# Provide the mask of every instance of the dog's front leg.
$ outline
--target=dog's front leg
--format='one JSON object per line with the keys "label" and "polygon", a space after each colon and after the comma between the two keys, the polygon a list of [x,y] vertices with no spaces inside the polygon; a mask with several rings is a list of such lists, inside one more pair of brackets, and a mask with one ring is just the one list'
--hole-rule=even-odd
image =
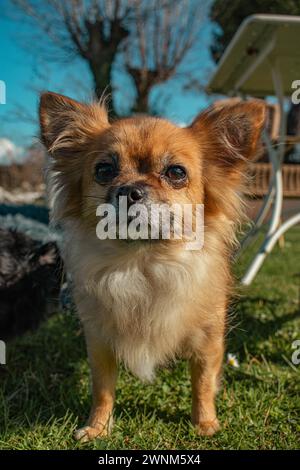
{"label": "dog's front leg", "polygon": [[92,375],[92,383],[93,401],[91,410],[87,425],[77,430],[74,437],[82,442],[86,442],[95,438],[108,435],[112,427],[113,415],[113,407],[115,395],[115,390],[117,375],[117,367],[114,355],[108,346],[101,343],[101,339],[91,332],[86,327],[85,334]]}
{"label": "dog's front leg", "polygon": [[192,422],[196,428],[196,431],[201,435],[212,435],[219,430],[220,426],[217,418],[215,404],[215,397],[218,387],[218,380],[222,363],[223,355],[223,337],[213,339],[215,340],[210,339],[207,344],[201,346],[202,351],[198,351],[191,359],[192,398]]}

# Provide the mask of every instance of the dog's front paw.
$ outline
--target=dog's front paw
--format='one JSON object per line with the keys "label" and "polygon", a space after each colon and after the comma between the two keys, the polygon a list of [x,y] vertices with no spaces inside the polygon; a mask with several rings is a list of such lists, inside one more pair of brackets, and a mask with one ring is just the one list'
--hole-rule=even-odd
{"label": "dog's front paw", "polygon": [[103,426],[99,428],[89,426],[85,426],[76,430],[74,435],[75,439],[81,442],[82,443],[88,442],[94,439],[108,436],[109,432],[108,428]]}
{"label": "dog's front paw", "polygon": [[213,419],[215,420],[210,421],[206,421],[200,422],[197,424],[195,426],[197,434],[201,435],[202,436],[211,436],[213,435],[220,430],[220,424],[217,418]]}

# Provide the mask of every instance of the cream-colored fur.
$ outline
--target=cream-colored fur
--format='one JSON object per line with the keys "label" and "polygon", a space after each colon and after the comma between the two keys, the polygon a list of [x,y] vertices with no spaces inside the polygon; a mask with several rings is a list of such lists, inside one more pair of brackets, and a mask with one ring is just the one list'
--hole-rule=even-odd
{"label": "cream-colored fur", "polygon": [[123,362],[131,371],[142,379],[152,380],[156,367],[166,363],[180,353],[183,346],[186,357],[191,342],[200,342],[206,331],[197,330],[194,337],[190,324],[202,323],[205,328],[208,307],[204,302],[208,300],[209,284],[207,274],[215,261],[204,249],[202,253],[185,250],[184,245],[180,249],[160,244],[101,241],[91,234],[86,233],[74,223],[67,224],[66,263],[73,276],[75,287],[74,291],[80,316],[84,324],[98,330],[99,341],[107,342],[112,348],[118,360]]}

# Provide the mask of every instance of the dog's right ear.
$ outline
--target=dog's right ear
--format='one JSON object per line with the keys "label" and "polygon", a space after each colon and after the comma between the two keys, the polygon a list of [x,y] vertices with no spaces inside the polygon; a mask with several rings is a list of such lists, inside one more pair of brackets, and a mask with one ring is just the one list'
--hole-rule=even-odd
{"label": "dog's right ear", "polygon": [[60,221],[69,217],[77,217],[81,201],[81,183],[83,162],[87,157],[91,142],[96,139],[110,126],[105,107],[101,103],[83,104],[59,94],[48,92],[41,95],[39,111],[41,132],[41,139],[48,151],[50,157],[46,174],[46,178],[51,210],[51,217],[53,221]]}
{"label": "dog's right ear", "polygon": [[93,135],[95,135],[109,126],[107,113],[104,105],[100,103],[94,103],[89,105],[83,104],[62,95],[51,92],[46,92],[41,95],[39,113],[42,141],[50,153],[54,156],[67,152],[73,147],[77,148]]}

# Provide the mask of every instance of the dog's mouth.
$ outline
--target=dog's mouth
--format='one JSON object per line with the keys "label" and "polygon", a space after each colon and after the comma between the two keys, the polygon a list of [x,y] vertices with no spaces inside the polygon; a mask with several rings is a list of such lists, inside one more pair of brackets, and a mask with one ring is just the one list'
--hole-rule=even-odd
{"label": "dog's mouth", "polygon": [[117,219],[116,229],[117,235],[117,239],[129,242],[142,242],[147,243],[151,242],[156,243],[160,241],[164,241],[176,239],[175,230],[174,218],[172,215],[169,220],[165,221],[154,219],[150,217],[146,220],[130,215],[127,216],[127,217],[121,220]]}

